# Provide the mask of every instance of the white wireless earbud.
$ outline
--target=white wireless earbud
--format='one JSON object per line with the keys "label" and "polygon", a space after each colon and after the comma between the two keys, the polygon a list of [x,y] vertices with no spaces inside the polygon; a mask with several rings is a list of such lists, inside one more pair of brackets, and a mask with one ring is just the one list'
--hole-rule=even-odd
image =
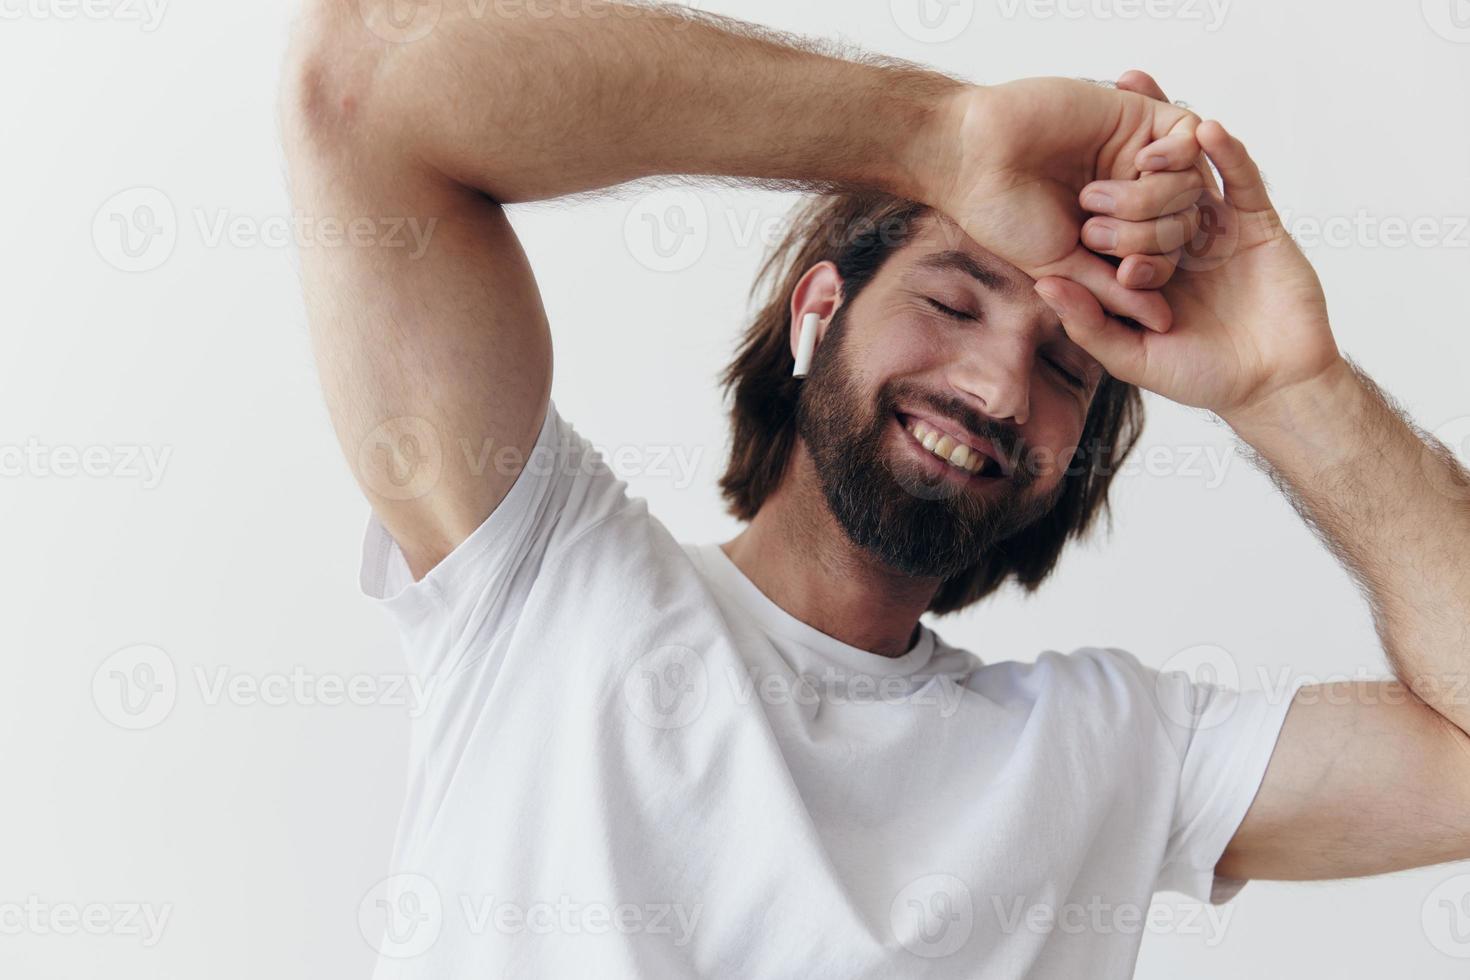
{"label": "white wireless earbud", "polygon": [[816,339],[817,329],[821,319],[817,313],[808,313],[803,317],[798,340],[798,347],[793,374],[794,377],[803,378],[809,373],[813,356]]}

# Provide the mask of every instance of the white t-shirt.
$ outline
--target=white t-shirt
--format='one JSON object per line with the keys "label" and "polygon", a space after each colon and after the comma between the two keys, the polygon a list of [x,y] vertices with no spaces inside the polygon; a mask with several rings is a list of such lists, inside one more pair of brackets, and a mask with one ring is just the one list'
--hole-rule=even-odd
{"label": "white t-shirt", "polygon": [[1215,878],[1212,870],[1255,795],[1291,699],[1229,690],[1149,668],[1121,649],[1043,651],[1034,663],[984,662],[923,626],[916,646],[896,660],[868,653],[801,623],[760,591],[715,544],[679,544],[551,403],[532,457],[500,507],[458,548],[417,584],[383,525],[369,519],[361,588],[392,615],[411,668],[431,692],[413,724],[409,789],[390,877],[362,900],[359,925],[380,954],[379,980],[586,978],[1090,978],[1131,976],[1156,889],[1224,903],[1245,883]]}

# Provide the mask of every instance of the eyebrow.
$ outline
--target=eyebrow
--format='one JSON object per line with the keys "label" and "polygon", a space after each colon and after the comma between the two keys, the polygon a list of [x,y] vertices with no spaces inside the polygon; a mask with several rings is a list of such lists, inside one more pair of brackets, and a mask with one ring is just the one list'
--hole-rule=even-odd
{"label": "eyebrow", "polygon": [[930,270],[959,270],[971,276],[989,290],[1005,295],[1014,295],[1020,292],[1013,281],[981,263],[968,253],[957,250],[949,250],[928,255],[916,263],[916,268]]}

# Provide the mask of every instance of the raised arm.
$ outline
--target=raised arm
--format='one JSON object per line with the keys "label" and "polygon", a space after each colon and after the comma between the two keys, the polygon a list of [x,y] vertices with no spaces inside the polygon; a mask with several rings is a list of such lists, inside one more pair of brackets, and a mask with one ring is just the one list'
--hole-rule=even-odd
{"label": "raised arm", "polygon": [[[1063,269],[1094,286],[1113,309],[1156,327],[1168,321],[1167,306],[1157,293],[1123,289],[1108,262],[1080,247],[1075,190],[1094,176],[1133,180],[1141,169],[1188,172],[1196,153],[1192,115],[1139,96],[1061,79],[1039,82],[999,95],[917,67],[870,58],[844,58],[755,28],[673,7],[564,0],[550,17],[470,0],[444,0],[442,16],[423,37],[404,34],[385,0],[310,0],[288,57],[283,109],[294,199],[300,211],[343,221],[413,221],[432,232],[421,249],[362,246],[304,249],[303,268],[312,334],[334,427],[362,487],[420,578],[474,530],[510,490],[525,458],[544,418],[553,374],[550,332],[535,280],[501,207],[659,175],[690,174],[782,182],[788,186],[868,188],[927,203],[958,218],[980,243],[1026,270]],[[1189,183],[1152,176],[1151,197],[1177,203]],[[1153,286],[1173,271],[1165,258],[1142,255]],[[1190,198],[1158,220],[1187,224]]]}
{"label": "raised arm", "polygon": [[[1276,484],[1360,584],[1370,603],[1382,647],[1397,680],[1303,686],[1288,713],[1259,792],[1216,868],[1224,877],[1305,880],[1353,877],[1470,858],[1470,476],[1443,444],[1420,429],[1335,345],[1319,278],[1285,230],[1246,147],[1213,121],[1199,126],[1199,140],[1225,180],[1203,198],[1215,231],[1210,247],[1165,289],[1176,312],[1176,325],[1164,335],[1119,330],[1081,287],[1056,278],[1039,284],[1072,336],[1116,376],[1183,403],[1212,410],[1234,430]],[[1162,100],[1165,95],[1148,75],[1133,72],[1119,83]],[[1102,213],[1088,224],[1114,220]]]}

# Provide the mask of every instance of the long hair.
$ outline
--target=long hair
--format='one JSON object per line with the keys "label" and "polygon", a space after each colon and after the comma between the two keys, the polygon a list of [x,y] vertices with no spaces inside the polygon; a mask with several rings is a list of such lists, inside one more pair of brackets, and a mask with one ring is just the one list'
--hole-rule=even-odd
{"label": "long hair", "polygon": [[[730,458],[719,484],[729,512],[742,521],[752,520],[784,476],[796,442],[796,409],[803,381],[792,376],[790,299],[804,273],[819,262],[832,261],[842,278],[843,304],[852,303],[892,254],[912,239],[916,224],[931,212],[923,205],[868,191],[817,194],[796,210],[788,232],[763,262],[752,288],[752,298],[767,286],[766,298],[740,342],[736,356],[721,375],[722,387],[731,401],[732,441]],[[1068,539],[1085,535],[1101,512],[1112,527],[1107,493],[1117,469],[1136,444],[1143,426],[1143,404],[1138,389],[1105,373],[1093,399],[1079,444],[1054,507],[1037,522],[994,546],[973,565],[942,582],[927,610],[940,615],[961,610],[988,595],[1012,579],[1029,593],[1035,591],[1053,570]]]}

